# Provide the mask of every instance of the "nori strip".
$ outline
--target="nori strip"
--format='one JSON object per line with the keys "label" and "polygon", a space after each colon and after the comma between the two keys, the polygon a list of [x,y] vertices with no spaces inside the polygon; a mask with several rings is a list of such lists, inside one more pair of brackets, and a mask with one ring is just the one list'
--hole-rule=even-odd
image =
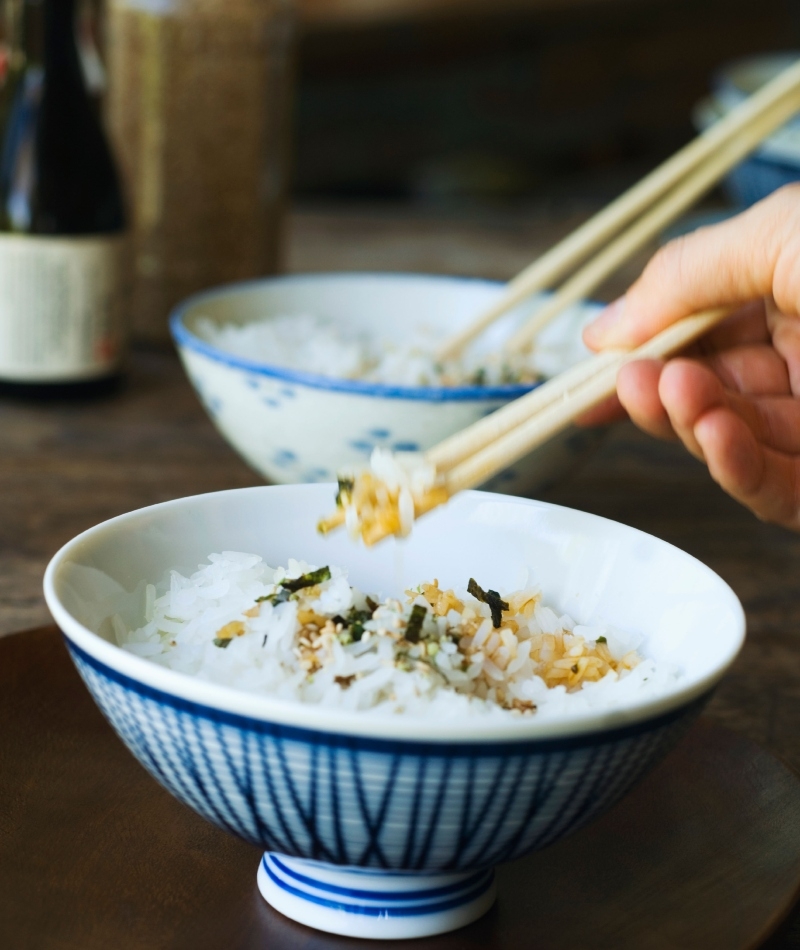
{"label": "nori strip", "polygon": [[274,605],[276,605],[288,601],[291,597],[291,592],[282,587],[282,588],[270,595],[257,598],[256,603],[266,601]]}
{"label": "nori strip", "polygon": [[348,613],[348,620],[351,634],[356,641],[360,640],[364,632],[364,624],[372,618],[373,610],[362,610],[352,607]]}
{"label": "nori strip", "polygon": [[293,593],[305,588],[317,585],[331,578],[330,568],[326,566],[293,579],[280,582],[278,591],[270,595],[257,598],[256,603],[266,601],[274,605],[280,604],[289,600]]}
{"label": "nori strip", "polygon": [[366,610],[360,610],[355,607],[351,607],[346,618],[340,615],[336,615],[331,618],[334,624],[341,624],[344,628],[343,632],[348,631],[353,641],[360,641],[364,632],[364,623],[372,618],[372,611]]}
{"label": "nori strip", "polygon": [[343,507],[344,505],[345,495],[350,495],[354,489],[355,483],[354,479],[349,477],[340,477],[337,479],[338,485],[338,489],[335,502],[338,507]]}
{"label": "nori strip", "polygon": [[427,608],[420,605],[414,605],[405,629],[404,637],[408,642],[415,643],[419,641],[422,626],[427,614]]}
{"label": "nori strip", "polygon": [[509,610],[509,604],[502,600],[498,592],[493,590],[484,591],[477,583],[474,578],[470,578],[467,590],[474,597],[478,600],[487,604],[490,608],[493,626],[495,628],[500,628],[502,621],[502,610]]}
{"label": "nori strip", "polygon": [[282,581],[281,586],[286,590],[293,592],[325,582],[331,578],[330,568],[326,566],[302,575],[295,579]]}

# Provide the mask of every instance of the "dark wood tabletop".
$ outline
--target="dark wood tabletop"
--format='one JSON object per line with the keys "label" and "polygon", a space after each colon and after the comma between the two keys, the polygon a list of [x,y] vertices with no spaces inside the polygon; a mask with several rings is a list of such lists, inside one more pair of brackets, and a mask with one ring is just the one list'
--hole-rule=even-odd
{"label": "dark wood tabletop", "polygon": [[[41,578],[47,561],[59,546],[82,530],[119,513],[178,496],[262,483],[215,431],[195,397],[174,354],[169,349],[134,347],[123,386],[117,395],[96,402],[50,405],[0,400],[0,634],[45,624],[49,618],[41,596]],[[800,773],[800,584],[800,536],[759,521],[727,497],[712,482],[705,469],[677,445],[656,443],[627,425],[616,427],[580,475],[546,493],[547,500],[596,513],[648,531],[690,552],[714,569],[733,587],[746,608],[749,630],[747,646],[710,706],[710,717],[759,743]],[[499,217],[477,226],[467,220],[444,221],[336,210],[295,215],[288,263],[296,270],[362,268],[437,269],[502,277],[509,276],[574,220],[569,215]],[[796,911],[767,945],[772,950],[800,946],[800,911]],[[432,262],[429,250],[435,244],[443,254]]]}
{"label": "dark wood tabletop", "polygon": [[[118,739],[85,690],[55,626],[6,637],[0,643],[0,803],[0,947],[19,950],[380,950],[386,942],[337,937],[295,923],[267,905],[255,885],[260,850],[212,825],[177,800],[149,776]],[[498,899],[492,909],[473,924],[444,935],[391,942],[399,950],[753,950],[792,904],[800,885],[800,781],[759,745],[702,718],[673,752],[618,805],[584,829],[551,847],[497,868]]]}

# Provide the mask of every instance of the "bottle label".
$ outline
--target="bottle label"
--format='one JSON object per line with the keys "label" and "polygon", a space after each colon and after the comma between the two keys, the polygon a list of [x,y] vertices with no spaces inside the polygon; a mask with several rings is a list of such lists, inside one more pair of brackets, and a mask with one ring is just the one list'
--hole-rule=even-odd
{"label": "bottle label", "polygon": [[50,237],[1,234],[0,239],[0,379],[23,382],[55,382],[88,379],[107,375],[118,367],[124,340],[120,303],[122,238],[118,237]]}

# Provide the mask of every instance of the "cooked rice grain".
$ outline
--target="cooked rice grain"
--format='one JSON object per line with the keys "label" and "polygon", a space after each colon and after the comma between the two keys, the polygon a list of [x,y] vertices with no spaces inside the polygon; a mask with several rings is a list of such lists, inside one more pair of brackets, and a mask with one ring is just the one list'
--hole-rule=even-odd
{"label": "cooked rice grain", "polygon": [[540,591],[531,587],[501,595],[507,606],[494,626],[490,606],[463,590],[442,589],[435,579],[406,592],[405,598],[370,599],[351,586],[341,568],[319,569],[292,559],[286,567],[270,568],[256,555],[226,552],[214,555],[189,578],[173,572],[165,584],[145,588],[144,626],[130,632],[118,617],[113,618],[113,630],[121,648],[181,672],[240,689],[298,701],[393,714],[460,716],[466,714],[555,717],[624,705],[668,689],[678,674],[638,654],[638,638],[609,627],[578,625],[543,604]]}

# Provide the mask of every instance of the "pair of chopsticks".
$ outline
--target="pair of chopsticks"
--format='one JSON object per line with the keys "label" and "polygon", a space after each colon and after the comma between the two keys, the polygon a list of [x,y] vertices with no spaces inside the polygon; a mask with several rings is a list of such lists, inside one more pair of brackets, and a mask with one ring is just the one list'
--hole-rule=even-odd
{"label": "pair of chopsticks", "polygon": [[[544,289],[568,273],[575,271],[555,294],[506,343],[507,350],[524,349],[551,318],[586,295],[686,209],[729,170],[800,110],[800,61],[784,72],[533,264],[514,279],[494,306],[447,344],[439,354],[440,358],[452,357],[500,315],[531,294]],[[667,358],[688,346],[727,317],[731,308],[718,308],[680,320],[634,350],[602,352],[554,378],[427,451],[423,459],[435,468],[436,484],[424,497],[415,500],[415,517],[431,510],[459,491],[477,487],[545,442],[613,393],[620,367],[633,360]],[[364,541],[371,545],[392,532],[377,522]],[[346,520],[340,510],[325,525],[330,530]]]}
{"label": "pair of chopsticks", "polygon": [[[628,351],[610,350],[597,354],[437,445],[423,454],[425,461],[436,467],[437,485],[416,505],[415,518],[433,509],[461,490],[477,487],[538,447],[596,405],[614,394],[619,371],[627,362],[646,359],[664,359],[684,349],[725,319],[733,308],[722,307],[691,316],[673,324],[637,348]],[[393,532],[378,524],[363,538],[369,546],[376,543]],[[339,510],[326,524],[327,531],[344,523],[344,514]]]}
{"label": "pair of chopsticks", "polygon": [[425,460],[434,465],[448,497],[463,489],[477,487],[538,447],[596,405],[614,394],[619,371],[627,362],[646,359],[664,359],[678,352],[697,340],[729,315],[732,308],[722,307],[685,318],[668,327],[639,347],[628,351],[608,350],[588,359],[442,442],[425,453]]}
{"label": "pair of chopsticks", "polygon": [[502,296],[465,328],[444,343],[436,355],[441,361],[456,357],[495,320],[533,294],[552,288],[559,280],[571,274],[562,286],[505,342],[504,351],[511,354],[528,348],[542,328],[560,313],[595,290],[607,278],[712,188],[724,175],[800,109],[800,61],[783,72],[545,254],[509,282]]}

